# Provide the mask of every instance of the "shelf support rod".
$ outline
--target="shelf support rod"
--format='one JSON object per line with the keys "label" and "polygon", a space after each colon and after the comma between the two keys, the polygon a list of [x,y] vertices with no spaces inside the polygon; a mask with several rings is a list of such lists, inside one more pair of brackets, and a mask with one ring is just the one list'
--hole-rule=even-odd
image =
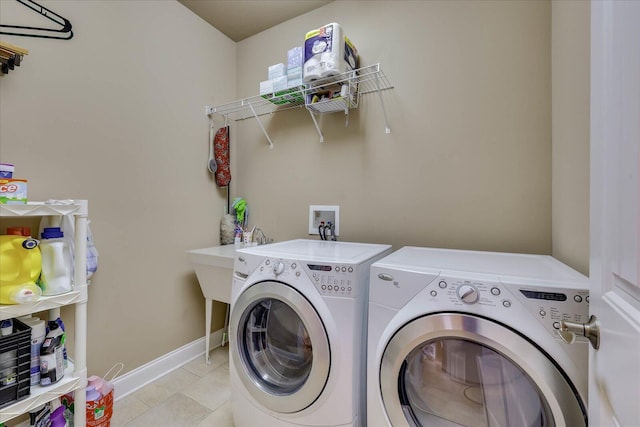
{"label": "shelf support rod", "polygon": [[310,114],[315,126],[318,133],[320,137],[320,142],[322,143],[324,142],[324,138],[321,131],[315,116],[311,110],[308,110]]}
{"label": "shelf support rod", "polygon": [[385,122],[385,132],[386,134],[390,134],[391,132],[390,128],[388,124],[388,120],[386,110],[384,104],[382,95],[381,90],[379,78],[379,72],[376,72],[375,77],[376,84],[377,88],[377,92],[379,97],[383,113]]}
{"label": "shelf support rod", "polygon": [[273,149],[273,145],[272,141],[269,136],[261,121],[256,113],[256,112],[252,104],[253,103],[248,103],[249,106],[253,114],[261,129],[268,141],[270,147],[268,148]]}

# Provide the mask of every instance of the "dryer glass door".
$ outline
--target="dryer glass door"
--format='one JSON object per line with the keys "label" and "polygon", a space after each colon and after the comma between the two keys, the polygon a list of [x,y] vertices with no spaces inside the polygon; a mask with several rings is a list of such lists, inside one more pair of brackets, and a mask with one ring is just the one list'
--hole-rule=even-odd
{"label": "dryer glass door", "polygon": [[380,371],[380,387],[386,412],[393,426],[433,426],[502,427],[521,426],[525,427],[586,426],[586,409],[575,388],[550,357],[533,343],[509,328],[487,319],[459,313],[439,313],[425,316],[414,320],[403,326],[391,339],[383,355]]}
{"label": "dryer glass door", "polygon": [[476,427],[501,426],[550,426],[554,424],[548,404],[530,377],[504,356],[489,348],[473,342],[455,338],[445,338],[424,343],[413,349],[406,358],[400,373],[401,392],[400,401],[420,425],[425,426],[447,420],[453,425]]}
{"label": "dryer glass door", "polygon": [[309,301],[295,289],[283,283],[267,281],[255,284],[242,293],[234,305],[231,315],[231,327],[237,328],[231,353],[238,375],[248,392],[263,406],[276,412],[289,413],[301,411],[310,405],[320,396],[329,377],[330,361],[330,352],[327,334],[319,315]]}

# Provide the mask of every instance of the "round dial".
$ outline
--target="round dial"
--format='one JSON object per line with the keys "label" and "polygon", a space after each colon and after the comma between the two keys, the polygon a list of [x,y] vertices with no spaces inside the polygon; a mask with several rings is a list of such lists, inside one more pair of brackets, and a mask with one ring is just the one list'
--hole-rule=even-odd
{"label": "round dial", "polygon": [[281,274],[283,273],[285,269],[285,264],[281,261],[279,261],[274,265],[273,270],[276,276]]}
{"label": "round dial", "polygon": [[466,303],[471,304],[476,303],[479,298],[479,293],[477,289],[473,286],[465,284],[458,287],[457,292],[458,296],[462,301]]}

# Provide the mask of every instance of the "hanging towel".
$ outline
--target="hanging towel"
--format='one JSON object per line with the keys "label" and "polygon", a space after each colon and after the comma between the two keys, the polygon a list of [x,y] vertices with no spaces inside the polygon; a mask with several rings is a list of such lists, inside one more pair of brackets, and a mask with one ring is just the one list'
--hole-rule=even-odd
{"label": "hanging towel", "polygon": [[217,130],[214,140],[214,155],[217,166],[215,176],[216,184],[220,187],[224,187],[228,186],[231,180],[229,146],[229,127],[225,126]]}

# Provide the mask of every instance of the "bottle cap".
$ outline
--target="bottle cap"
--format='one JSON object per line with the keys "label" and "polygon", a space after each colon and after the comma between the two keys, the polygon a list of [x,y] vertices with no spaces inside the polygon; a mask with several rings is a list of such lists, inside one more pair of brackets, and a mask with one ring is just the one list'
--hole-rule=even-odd
{"label": "bottle cap", "polygon": [[45,239],[62,238],[64,235],[60,227],[51,227],[49,228],[44,228],[43,232],[41,234],[41,238]]}
{"label": "bottle cap", "polygon": [[13,323],[12,319],[4,319],[0,325],[0,331],[1,329],[0,335],[3,336],[7,336],[12,334],[13,332]]}
{"label": "bottle cap", "polygon": [[89,386],[93,386],[98,393],[102,393],[103,385],[103,379],[95,375],[92,376],[88,377],[88,384]]}
{"label": "bottle cap", "polygon": [[86,401],[95,401],[99,399],[100,399],[101,395],[98,391],[96,391],[95,387],[89,384],[86,388]]}
{"label": "bottle cap", "polygon": [[27,227],[18,226],[14,227],[8,227],[7,230],[7,235],[14,235],[23,236],[27,237],[30,236],[30,227]]}
{"label": "bottle cap", "polygon": [[7,235],[13,235],[22,236],[22,227],[8,227],[7,230]]}

